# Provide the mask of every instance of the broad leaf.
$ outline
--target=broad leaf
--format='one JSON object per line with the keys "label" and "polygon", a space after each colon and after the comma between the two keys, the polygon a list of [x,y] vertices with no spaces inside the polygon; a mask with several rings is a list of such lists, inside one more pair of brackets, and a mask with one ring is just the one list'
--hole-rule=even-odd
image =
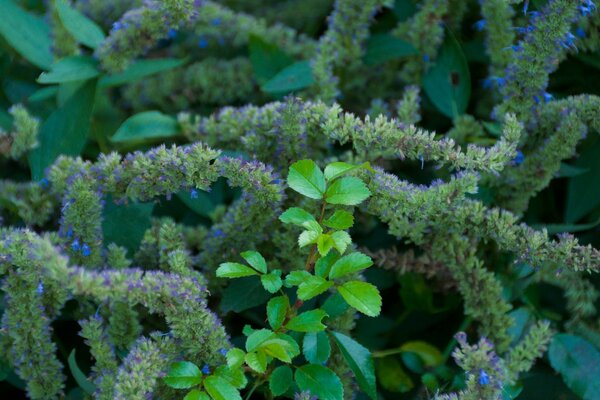
{"label": "broad leaf", "polygon": [[424,364],[428,367],[437,367],[443,363],[443,357],[439,349],[432,345],[426,342],[422,341],[410,341],[403,344],[399,349],[403,352],[411,352],[416,354],[420,357]]}
{"label": "broad leaf", "polygon": [[342,254],[346,251],[347,247],[352,243],[352,240],[350,236],[347,232],[343,231],[337,231],[331,234],[334,244],[334,246],[339,253]]}
{"label": "broad leaf", "polygon": [[377,398],[375,372],[373,359],[369,350],[351,338],[339,332],[331,332],[335,342],[354,375],[359,386],[371,399],[376,400]]}
{"label": "broad leaf", "polygon": [[319,276],[315,276],[311,275],[299,285],[297,295],[298,293],[298,298],[304,301],[308,300],[324,292],[332,286],[333,282],[327,280]]}
{"label": "broad leaf", "polygon": [[464,113],[468,105],[471,91],[471,79],[467,61],[459,43],[448,31],[446,37],[434,65],[430,68],[423,79],[423,86],[426,93],[429,98],[439,111],[448,117],[453,118]]}
{"label": "broad leaf", "polygon": [[279,329],[282,325],[285,319],[288,310],[290,306],[287,296],[279,296],[271,298],[267,304],[267,318],[273,330]]}
{"label": "broad leaf", "polygon": [[199,390],[200,389],[192,389],[191,391],[187,393],[183,400],[210,400],[210,398],[208,394]]}
{"label": "broad leaf", "polygon": [[403,40],[386,33],[371,35],[367,41],[366,48],[366,52],[363,60],[366,65],[371,66],[381,64],[390,60],[408,56],[418,54],[417,49],[411,44]]}
{"label": "broad leaf", "polygon": [[328,234],[320,234],[317,238],[317,247],[318,251],[321,256],[326,256],[332,248],[334,246],[334,242],[332,237]]}
{"label": "broad leaf", "polygon": [[277,270],[270,273],[261,276],[261,282],[265,290],[271,293],[277,292],[282,286],[283,282],[280,276],[281,272]]}
{"label": "broad leaf", "polygon": [[282,95],[303,89],[314,83],[314,79],[309,61],[300,61],[286,67],[278,73],[261,87],[262,91],[274,95]]}
{"label": "broad leaf", "polygon": [[291,363],[291,357],[290,352],[292,351],[288,342],[281,339],[276,338],[274,339],[270,339],[264,342],[259,346],[261,351],[264,351],[267,355],[286,363]]}
{"label": "broad leaf", "polygon": [[94,49],[98,47],[104,40],[105,36],[101,28],[93,21],[88,18],[80,12],[72,7],[64,0],[56,0],[55,6],[59,17],[66,30],[80,43]]}
{"label": "broad leaf", "polygon": [[368,162],[361,164],[356,165],[343,162],[334,162],[327,165],[324,171],[324,175],[326,180],[330,181],[336,179],[341,176],[354,170],[359,169],[366,169],[375,172],[371,167]]}
{"label": "broad leaf", "polygon": [[257,272],[253,269],[247,266],[238,263],[230,262],[222,263],[216,271],[216,276],[223,278],[237,278],[250,276],[257,275]]}
{"label": "broad leaf", "polygon": [[260,351],[258,352],[251,352],[246,354],[245,359],[246,364],[255,371],[262,374],[266,371],[267,365],[267,357],[265,353]]}
{"label": "broad leaf", "polygon": [[198,385],[202,380],[203,375],[200,369],[193,363],[186,361],[182,361],[173,363],[164,379],[165,383],[169,386],[178,389],[186,389]]}
{"label": "broad leaf", "polygon": [[355,177],[344,177],[334,181],[328,188],[325,195],[327,203],[331,204],[350,205],[357,205],[369,197],[371,193],[363,181]]}
{"label": "broad leaf", "polygon": [[340,380],[334,372],[327,368],[320,365],[310,364],[297,368],[295,375],[295,381],[301,391],[308,391],[313,395],[317,396],[319,400],[343,400],[343,388]]}
{"label": "broad leaf", "polygon": [[51,66],[49,72],[43,72],[39,77],[37,81],[43,84],[52,84],[76,81],[89,79],[99,76],[100,72],[97,67],[97,63],[93,58],[86,56],[73,56],[71,57],[64,58]]}
{"label": "broad leaf", "polygon": [[287,275],[285,279],[285,283],[286,287],[298,286],[299,285],[311,276],[311,275],[308,271],[302,270],[296,270],[291,272]]}
{"label": "broad leaf", "polygon": [[369,283],[357,281],[350,281],[337,288],[340,294],[349,305],[368,316],[375,317],[379,315],[381,311],[382,299],[376,287]]}
{"label": "broad leaf", "polygon": [[302,332],[316,332],[324,330],[327,327],[321,322],[323,318],[327,316],[327,314],[324,310],[318,309],[306,311],[290,319],[286,325],[286,328],[293,331]]}
{"label": "broad leaf", "polygon": [[250,35],[249,40],[249,56],[252,67],[257,80],[261,85],[264,84],[274,77],[282,70],[286,67],[294,63],[293,59],[275,45],[265,42],[261,37],[254,35]]}
{"label": "broad leaf", "polygon": [[181,66],[187,61],[184,59],[149,59],[136,61],[128,66],[124,71],[111,75],[105,76],[99,80],[100,87],[111,87],[139,81],[146,77]]}
{"label": "broad leaf", "polygon": [[118,245],[125,247],[128,251],[132,256],[137,250],[146,230],[151,226],[151,217],[154,207],[154,203],[144,203],[130,202],[126,204],[116,205],[109,196],[106,201],[103,213],[102,226],[105,242],[109,243],[113,242]]}
{"label": "broad leaf", "polygon": [[333,229],[344,230],[349,228],[353,225],[354,221],[354,217],[350,212],[343,210],[336,210],[333,215],[323,221],[323,225],[329,227]]}
{"label": "broad leaf", "polygon": [[267,265],[265,260],[263,256],[259,252],[255,251],[246,251],[241,253],[241,255],[246,261],[251,266],[256,270],[263,273],[267,273]]}
{"label": "broad leaf", "polygon": [[233,386],[237,389],[243,389],[247,384],[247,379],[242,368],[231,368],[225,365],[221,365],[216,368],[213,373],[214,375],[219,376],[226,380]]}
{"label": "broad leaf", "polygon": [[173,117],[164,114],[158,111],[146,111],[134,115],[130,117],[120,126],[115,134],[111,137],[111,141],[116,143],[129,142],[133,142],[148,139],[163,138],[175,136],[179,133],[177,120]]}
{"label": "broad leaf", "polygon": [[600,152],[600,141],[596,141],[593,145],[582,151],[580,156],[575,163],[576,168],[589,169],[588,173],[576,176],[570,179],[568,184],[566,214],[565,218],[567,223],[571,224],[576,222],[600,205],[600,157],[597,156]]}
{"label": "broad leaf", "polygon": [[317,243],[317,241],[320,235],[318,232],[312,231],[307,231],[304,231],[299,235],[298,240],[298,244],[300,248],[304,247],[308,245]]}
{"label": "broad leaf", "polygon": [[302,160],[295,163],[290,166],[287,181],[290,188],[307,197],[315,199],[321,199],[326,189],[326,183],[323,173],[313,160]]}
{"label": "broad leaf", "polygon": [[244,360],[245,352],[242,350],[238,348],[232,348],[227,352],[226,356],[227,362],[227,366],[232,369],[235,369],[239,367],[243,364]]}
{"label": "broad leaf", "polygon": [[304,356],[309,363],[316,364],[323,364],[328,360],[331,353],[331,346],[327,335],[324,331],[320,332],[307,333],[304,337],[302,347]]}
{"label": "broad leaf", "polygon": [[363,253],[355,252],[342,257],[333,264],[329,273],[329,279],[337,279],[344,276],[363,270],[373,265],[373,261],[370,257]]}
{"label": "broad leaf", "polygon": [[95,386],[80,369],[76,361],[75,354],[75,349],[73,349],[70,354],[68,358],[68,364],[72,375],[79,386],[84,391],[89,395],[93,395],[96,390]]}
{"label": "broad leaf", "polygon": [[203,385],[205,389],[209,394],[213,400],[242,400],[238,390],[226,380],[220,377],[216,376],[209,376],[203,381]]}
{"label": "broad leaf", "polygon": [[248,337],[246,341],[246,351],[250,352],[256,350],[263,343],[275,337],[275,333],[273,331],[266,329],[259,329],[261,330],[256,330],[251,333]]}
{"label": "broad leaf", "polygon": [[293,375],[292,371],[290,367],[284,365],[276,368],[271,374],[269,378],[269,388],[271,392],[274,396],[279,396],[285,393],[289,389],[293,382]]}
{"label": "broad leaf", "polygon": [[279,220],[286,224],[292,224],[300,226],[304,226],[305,223],[310,222],[316,221],[313,215],[301,208],[293,207],[288,209],[280,215]]}
{"label": "broad leaf", "polygon": [[[259,278],[257,277],[246,277],[231,281],[230,283],[224,291],[220,306],[223,313],[226,313],[230,311],[237,313],[265,303],[270,298],[270,294],[265,291]],[[240,293],[245,294],[240,297]]]}

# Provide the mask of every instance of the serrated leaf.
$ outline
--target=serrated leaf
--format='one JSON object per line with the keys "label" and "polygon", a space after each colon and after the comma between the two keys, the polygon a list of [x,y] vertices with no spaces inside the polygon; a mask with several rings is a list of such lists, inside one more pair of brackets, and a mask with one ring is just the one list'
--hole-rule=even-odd
{"label": "serrated leaf", "polygon": [[311,275],[299,285],[297,293],[299,299],[305,301],[310,299],[326,291],[332,286],[333,286],[333,282],[327,280],[319,276],[315,276]]}
{"label": "serrated leaf", "polygon": [[162,113],[158,111],[145,111],[134,115],[125,120],[110,140],[115,143],[132,142],[148,139],[165,138],[175,136],[179,134],[179,130],[177,120],[173,117]]}
{"label": "serrated leaf", "polygon": [[279,329],[282,325],[285,319],[288,310],[290,306],[287,296],[278,296],[272,298],[267,304],[267,317],[270,324],[273,330]]}
{"label": "serrated leaf", "polygon": [[291,165],[289,169],[287,182],[291,189],[307,197],[315,199],[321,199],[326,189],[326,183],[323,173],[313,160],[301,160]]}
{"label": "serrated leaf", "polygon": [[316,233],[320,234],[324,231],[323,230],[319,223],[315,220],[312,221],[310,220],[308,221],[306,221],[301,225],[305,228],[310,231],[316,232]]}
{"label": "serrated leaf", "polygon": [[222,263],[216,271],[216,276],[222,278],[237,278],[250,276],[254,275],[258,275],[255,270],[247,266],[238,263],[232,262],[225,262],[227,263]]}
{"label": "serrated leaf", "polygon": [[280,221],[286,224],[292,224],[300,226],[304,226],[304,223],[309,222],[316,221],[313,215],[301,208],[293,207],[288,209],[278,217]]}
{"label": "serrated leaf", "polygon": [[56,0],[55,4],[58,15],[65,29],[80,43],[94,49],[98,47],[104,40],[105,36],[101,28],[93,21],[88,18],[77,10],[73,8],[64,0]]}
{"label": "serrated leaf", "polygon": [[283,95],[306,88],[314,83],[314,79],[309,61],[300,61],[286,67],[280,71],[272,78],[260,87],[262,91],[273,95]]}
{"label": "serrated leaf", "polygon": [[304,247],[311,244],[315,244],[317,241],[320,234],[314,231],[310,231],[306,230],[308,231],[304,231],[299,235],[298,240],[298,244],[300,248]]}
{"label": "serrated leaf", "polygon": [[322,257],[327,255],[334,245],[334,242],[332,238],[329,234],[320,234],[317,238],[317,248],[319,253]]}
{"label": "serrated leaf", "polygon": [[226,355],[227,363],[228,367],[233,369],[237,368],[243,364],[244,360],[245,352],[242,350],[238,348],[233,348],[228,351]]}
{"label": "serrated leaf", "polygon": [[368,316],[375,317],[380,314],[382,302],[379,292],[375,286],[366,282],[354,281],[350,281],[337,288],[340,294],[348,304],[357,310]]}
{"label": "serrated leaf", "polygon": [[334,244],[334,246],[339,253],[343,254],[347,248],[352,242],[352,240],[350,236],[347,232],[343,231],[337,231],[331,234]]}
{"label": "serrated leaf", "polygon": [[287,349],[287,350],[292,358],[297,357],[300,353],[300,349],[298,344],[295,339],[288,335],[283,333],[276,333],[276,337],[287,342],[289,345]]}
{"label": "serrated leaf", "polygon": [[323,225],[329,227],[333,229],[344,230],[349,228],[353,225],[354,221],[354,217],[350,212],[343,210],[336,210],[333,215],[323,221]]}
{"label": "serrated leaf", "polygon": [[85,80],[97,77],[100,73],[97,67],[97,61],[91,57],[85,56],[71,56],[60,60],[51,66],[50,71],[41,73],[37,80],[40,84],[53,84]]}
{"label": "serrated leaf", "polygon": [[363,270],[373,265],[373,261],[370,257],[363,253],[358,252],[354,252],[340,258],[333,264],[329,273],[329,279],[337,279],[344,276]]}
{"label": "serrated leaf", "polygon": [[310,364],[299,367],[296,371],[295,376],[295,380],[298,386],[301,391],[308,391],[313,395],[317,396],[319,400],[343,400],[343,387],[340,380],[336,374],[328,368],[320,365]]}
{"label": "serrated leaf", "polygon": [[271,273],[267,274],[261,276],[261,282],[265,290],[271,293],[275,293],[282,287],[283,283],[282,278],[281,280],[280,274],[276,273],[279,271],[272,271]]}
{"label": "serrated leaf", "polygon": [[186,361],[182,361],[171,364],[169,371],[164,378],[165,383],[169,386],[176,389],[187,389],[197,385],[202,381],[203,374],[199,368],[194,363]]}
{"label": "serrated leaf", "polygon": [[194,389],[189,392],[186,395],[183,400],[210,400],[210,399],[209,395],[204,392],[203,392],[198,389]]}
{"label": "serrated leaf", "polygon": [[219,376],[226,380],[233,386],[237,389],[241,389],[245,387],[248,381],[244,373],[242,368],[232,368],[223,365],[216,368],[213,373],[214,375]]}
{"label": "serrated leaf", "polygon": [[25,11],[10,0],[0,0],[0,13],[3,17],[0,20],[0,35],[24,58],[36,66],[42,69],[48,69],[53,62],[53,56],[51,52],[52,42],[50,29],[44,18]]}
{"label": "serrated leaf", "polygon": [[213,400],[242,400],[238,390],[226,380],[220,377],[216,376],[209,376],[204,380],[203,385],[204,387]]}
{"label": "serrated leaf", "polygon": [[304,270],[298,270],[290,272],[286,277],[285,280],[286,287],[298,286],[299,285],[311,276],[312,275],[308,272]]}
{"label": "serrated leaf", "polygon": [[343,177],[333,182],[327,189],[325,196],[326,201],[330,204],[351,205],[357,205],[368,198],[371,194],[371,193],[363,181],[355,177]]}
{"label": "serrated leaf", "polygon": [[411,379],[406,373],[402,367],[401,363],[395,357],[385,357],[376,359],[376,373],[380,386],[391,392],[400,393],[406,393],[413,389],[414,385]]}
{"label": "serrated leaf", "polygon": [[290,319],[286,325],[285,325],[287,329],[294,331],[301,332],[316,332],[324,330],[327,327],[321,323],[322,319],[326,317],[327,313],[323,310],[319,309],[314,310],[306,311]]}
{"label": "serrated leaf", "polygon": [[351,338],[339,332],[332,332],[332,336],[340,351],[353,373],[360,388],[373,400],[377,400],[376,382],[374,365],[372,356],[369,350]]}
{"label": "serrated leaf", "polygon": [[293,375],[292,371],[290,367],[284,365],[278,367],[274,370],[269,378],[269,388],[271,392],[274,396],[279,396],[285,393],[289,389],[293,382]]}
{"label": "serrated leaf", "polygon": [[84,391],[89,395],[93,395],[96,390],[95,386],[80,369],[76,361],[75,354],[75,349],[73,349],[70,354],[68,358],[68,364],[72,375],[80,388]]}
{"label": "serrated leaf", "polygon": [[246,354],[245,359],[246,364],[252,369],[257,372],[262,374],[266,371],[267,365],[267,360],[266,355],[262,352],[251,352]]}
{"label": "serrated leaf", "polygon": [[371,167],[369,162],[362,163],[357,165],[344,162],[334,162],[327,165],[324,171],[324,175],[326,180],[330,181],[336,179],[341,176],[354,170],[359,169],[366,169],[372,172],[375,172]]}
{"label": "serrated leaf", "polygon": [[[272,296],[269,293],[265,291],[259,278],[254,276],[252,277],[241,278],[231,281],[230,283],[224,291],[220,306],[224,314],[230,311],[238,313],[264,303]],[[240,297],[240,293],[245,294]]]}
{"label": "serrated leaf", "polygon": [[251,333],[248,337],[246,341],[246,351],[250,352],[256,350],[262,343],[275,337],[275,333],[273,331],[266,329],[259,329],[261,330],[256,330]]}
{"label": "serrated leaf", "polygon": [[302,347],[304,356],[309,363],[316,364],[320,364],[324,363],[328,360],[331,353],[331,347],[328,336],[325,332],[321,331],[322,332],[314,332],[305,334]]}
{"label": "serrated leaf", "polygon": [[115,74],[102,77],[99,82],[99,86],[103,88],[117,86],[130,83],[134,83],[152,75],[170,70],[176,68],[185,64],[186,60],[184,59],[147,59],[137,61],[131,64],[123,71]]}
{"label": "serrated leaf", "polygon": [[381,64],[390,60],[408,56],[418,54],[417,49],[410,43],[386,33],[381,34],[375,34],[370,36],[367,41],[365,54],[363,61],[366,65],[371,66]]}
{"label": "serrated leaf", "polygon": [[322,307],[328,314],[330,318],[335,318],[340,316],[346,312],[349,308],[348,304],[339,293],[335,293],[326,299]]}
{"label": "serrated leaf", "polygon": [[293,59],[275,45],[265,42],[261,37],[254,35],[250,35],[249,40],[249,56],[252,67],[257,80],[261,85],[264,84],[277,75],[282,70],[286,67],[294,63]]}
{"label": "serrated leaf", "polygon": [[44,176],[44,170],[54,162],[59,155],[79,156],[87,141],[96,90],[96,81],[92,79],[82,83],[68,99],[60,107],[53,111],[40,128],[38,139],[39,145],[29,153],[29,162],[33,180],[41,180]]}
{"label": "serrated leaf", "polygon": [[269,339],[261,344],[259,347],[261,351],[263,351],[268,355],[281,361],[287,363],[291,363],[291,357],[288,351],[289,347],[289,343],[287,341],[280,339]]}
{"label": "serrated leaf", "polygon": [[246,251],[241,253],[241,255],[246,261],[250,265],[256,270],[263,273],[267,273],[267,265],[265,260],[263,256],[259,252],[255,251]]}
{"label": "serrated leaf", "polygon": [[450,118],[453,118],[464,113],[468,105],[471,92],[471,82],[469,69],[467,61],[459,43],[450,32],[447,32],[446,37],[434,65],[428,70],[423,79],[423,84],[424,90],[428,97],[440,112]]}
{"label": "serrated leaf", "polygon": [[334,263],[339,259],[339,255],[333,252],[331,252],[326,256],[318,259],[315,264],[315,274],[323,278],[327,277]]}
{"label": "serrated leaf", "polygon": [[596,399],[598,394],[600,394],[600,382],[598,378],[600,375],[600,352],[590,343],[581,337],[569,334],[561,334],[554,335],[549,347],[548,354],[551,366],[561,374],[564,381],[570,389],[582,398],[591,400]]}

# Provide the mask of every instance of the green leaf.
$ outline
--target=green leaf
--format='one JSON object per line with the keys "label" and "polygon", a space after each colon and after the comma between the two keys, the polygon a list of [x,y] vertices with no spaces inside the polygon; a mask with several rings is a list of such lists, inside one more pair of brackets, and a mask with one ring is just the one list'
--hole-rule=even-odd
{"label": "green leaf", "polygon": [[169,386],[176,389],[186,389],[198,385],[202,380],[203,375],[200,369],[194,363],[186,361],[172,363],[168,373],[164,379],[165,383]]}
{"label": "green leaf", "polygon": [[267,273],[267,265],[265,260],[263,256],[259,252],[255,251],[246,251],[241,253],[241,255],[246,261],[251,266],[256,270],[262,273]]}
{"label": "green leaf", "polygon": [[189,392],[186,395],[183,400],[210,400],[210,397],[206,393],[201,391],[198,389],[194,389]]}
{"label": "green leaf", "polygon": [[304,270],[296,270],[291,272],[286,276],[285,281],[286,287],[298,286],[299,285],[311,276],[312,275],[308,272]]}
{"label": "green leaf", "polygon": [[239,367],[243,364],[244,360],[245,352],[242,350],[238,348],[232,348],[227,352],[226,356],[228,368],[235,369]]}
{"label": "green leaf", "polygon": [[101,28],[93,21],[88,18],[77,10],[73,8],[64,0],[57,0],[55,4],[58,15],[65,29],[80,43],[94,49],[98,47],[104,40],[105,36]]}
{"label": "green leaf", "polygon": [[406,373],[397,359],[393,357],[386,357],[376,359],[376,373],[379,384],[385,389],[391,392],[400,393],[406,393],[413,389],[414,385],[411,379]]}
{"label": "green leaf", "polygon": [[390,60],[413,55],[418,54],[417,49],[410,43],[386,33],[371,35],[367,41],[365,54],[363,61],[366,65],[371,66],[384,63]]}
{"label": "green leaf", "polygon": [[343,400],[343,387],[339,378],[334,372],[324,366],[312,364],[308,364],[300,367],[296,371],[295,376],[295,380],[298,386],[301,391],[310,391],[311,394],[317,396],[319,400]]}
{"label": "green leaf", "polygon": [[343,231],[337,231],[331,234],[332,240],[333,238],[334,246],[339,253],[342,254],[346,251],[347,247],[352,243],[352,240],[350,236],[347,232]]}
{"label": "green leaf", "polygon": [[446,38],[435,63],[428,71],[423,79],[423,86],[426,94],[440,112],[450,118],[453,118],[464,113],[468,105],[471,91],[471,83],[470,74],[467,61],[460,45],[451,33],[447,31]]}
{"label": "green leaf", "polygon": [[329,279],[337,279],[344,276],[363,270],[373,265],[373,261],[370,257],[363,253],[355,252],[342,257],[335,262],[331,268],[329,275]]}
{"label": "green leaf", "polygon": [[300,353],[300,349],[298,344],[295,339],[290,336],[286,334],[280,333],[276,333],[276,337],[287,342],[289,345],[286,349],[292,358],[297,357]]}
{"label": "green leaf", "polygon": [[288,351],[288,349],[291,351],[289,343],[287,341],[280,339],[270,339],[260,344],[260,350],[266,352],[264,353],[283,362],[287,363],[291,363],[291,357]]}
{"label": "green leaf", "polygon": [[248,337],[246,341],[246,351],[250,352],[256,350],[263,343],[275,337],[275,333],[273,331],[266,329],[259,329],[261,330],[256,330],[251,333]]}
{"label": "green leaf", "polygon": [[275,293],[281,288],[283,284],[282,280],[280,276],[281,272],[277,270],[270,273],[261,276],[261,282],[265,290],[271,293]]}
{"label": "green leaf", "polygon": [[267,365],[267,360],[265,352],[251,352],[246,354],[245,359],[246,364],[252,369],[257,372],[262,374],[266,371]]}
{"label": "green leaf", "polygon": [[283,95],[306,88],[314,83],[314,79],[309,61],[299,61],[284,68],[262,86],[261,90],[266,93],[273,95]]}
{"label": "green leaf", "polygon": [[592,211],[600,205],[600,157],[597,156],[600,154],[600,141],[596,141],[594,144],[583,150],[575,163],[576,168],[582,168],[589,169],[589,172],[569,179],[568,187],[567,191],[566,222],[570,224],[574,223]]}
{"label": "green leaf", "polygon": [[103,212],[102,226],[105,242],[109,243],[113,242],[118,245],[125,247],[128,251],[130,255],[134,254],[142,240],[145,232],[151,225],[151,217],[155,203],[144,203],[130,202],[126,204],[120,205],[115,204],[110,197],[107,198]]}
{"label": "green leaf", "polygon": [[332,237],[328,234],[320,234],[317,238],[317,247],[318,251],[321,256],[326,256],[332,248],[334,246],[334,242]]}
{"label": "green leaf", "polygon": [[370,196],[371,193],[363,181],[355,177],[343,177],[333,182],[328,188],[325,195],[326,201],[330,204],[353,205],[359,204]]}
{"label": "green leaf", "polygon": [[279,329],[282,325],[285,319],[287,313],[290,307],[289,301],[287,296],[279,296],[271,298],[267,305],[267,317],[270,324],[273,330]]}
{"label": "green leaf", "polygon": [[340,316],[346,312],[349,308],[349,306],[343,298],[339,293],[335,293],[328,298],[321,307],[326,311],[330,318],[335,318]]}
{"label": "green leaf", "polygon": [[354,281],[350,281],[337,288],[340,294],[348,304],[357,310],[368,316],[374,317],[380,315],[382,302],[379,292],[375,286],[366,282]]}
{"label": "green leaf", "polygon": [[307,361],[312,364],[323,364],[328,360],[331,353],[331,347],[328,336],[325,332],[321,331],[322,332],[313,332],[305,334],[302,346],[304,355]]}
{"label": "green leaf", "polygon": [[316,222],[314,216],[303,209],[297,207],[293,207],[288,209],[280,215],[279,220],[286,224],[292,224],[300,226],[304,226],[305,222]]}
{"label": "green leaf", "polygon": [[300,248],[304,247],[308,245],[317,243],[317,241],[320,235],[318,232],[312,231],[307,231],[304,231],[299,235],[298,240],[298,244]]}
{"label": "green leaf", "polygon": [[87,141],[96,88],[96,80],[90,80],[81,84],[74,93],[65,103],[54,111],[41,126],[38,138],[39,146],[29,153],[29,162],[33,180],[41,180],[44,176],[44,170],[54,162],[59,155],[79,156]]}
{"label": "green leaf", "polygon": [[302,332],[316,332],[324,330],[326,326],[320,322],[327,314],[324,310],[318,309],[306,311],[290,319],[286,325],[286,328],[293,331]]}
{"label": "green leaf", "polygon": [[[47,86],[49,87],[44,87],[38,90],[31,95],[28,99],[29,102],[38,102],[57,97],[58,91],[58,86]],[[9,129],[11,128],[6,128]]]}
{"label": "green leaf", "polygon": [[596,227],[596,226],[600,225],[600,219],[586,224],[552,224],[542,225],[532,224],[531,226],[536,229],[541,228],[546,228],[549,235],[567,232],[573,233],[574,232],[579,232],[589,230]]}
{"label": "green leaf", "polygon": [[343,162],[334,162],[327,165],[324,171],[324,175],[327,181],[331,181],[345,174],[358,169],[366,169],[374,173],[375,172],[371,167],[369,162],[362,163],[357,165]]}
{"label": "green leaf", "polygon": [[[268,292],[265,291],[260,280],[255,276],[237,279],[230,282],[226,289],[224,290],[222,299],[220,304],[223,314],[232,311],[238,313],[265,303],[271,296]],[[245,295],[240,296],[240,292]]]}
{"label": "green leaf", "polygon": [[293,375],[292,371],[290,367],[284,365],[278,367],[274,370],[269,378],[269,388],[271,392],[274,396],[279,396],[285,393],[289,389],[293,382]]}
{"label": "green leaf", "polygon": [[0,13],[3,17],[0,20],[0,35],[23,57],[36,66],[42,69],[48,69],[53,62],[53,56],[51,52],[52,42],[52,37],[49,27],[44,18],[27,12],[18,6],[11,0],[0,0]]}
{"label": "green leaf", "polygon": [[221,365],[214,370],[213,375],[221,377],[229,382],[233,386],[237,389],[243,389],[247,384],[247,379],[242,368],[231,368],[225,365]]}
{"label": "green leaf", "polygon": [[422,341],[410,341],[405,343],[400,346],[399,350],[403,352],[411,352],[417,354],[421,359],[425,365],[432,368],[441,365],[443,362],[443,356],[439,350],[434,346],[426,342]]}
{"label": "green leaf", "polygon": [[328,276],[332,266],[339,258],[337,254],[330,252],[327,256],[319,258],[315,264],[315,274],[320,277],[324,278]]}
{"label": "green leaf", "polygon": [[312,275],[299,285],[297,294],[299,299],[305,301],[310,299],[324,292],[332,286],[333,282],[327,280],[319,276],[314,276]]}
{"label": "green leaf", "polygon": [[313,160],[302,160],[295,163],[290,166],[287,181],[288,185],[297,192],[307,197],[315,199],[321,199],[325,193],[326,185],[325,179],[323,173]]}
{"label": "green leaf", "polygon": [[274,77],[282,70],[286,67],[294,63],[293,59],[275,45],[265,42],[261,37],[254,35],[250,35],[249,40],[249,56],[252,66],[254,74],[258,82],[262,85],[264,84]]}
{"label": "green leaf", "polygon": [[118,143],[138,141],[146,139],[164,138],[169,137],[176,136],[179,132],[177,120],[173,117],[162,113],[158,111],[146,111],[134,115],[126,119],[111,138],[111,142]]}
{"label": "green leaf", "polygon": [[323,221],[323,225],[333,229],[344,230],[349,228],[353,225],[354,221],[353,215],[349,212],[344,210],[336,210],[333,215]]}
{"label": "green leaf", "polygon": [[600,361],[600,352],[589,342],[578,336],[567,334],[558,334],[553,337],[549,347],[548,354],[551,366],[562,375],[564,381],[569,388],[579,396],[587,400],[597,399],[597,396],[600,392]]}
{"label": "green leaf", "polygon": [[174,59],[166,58],[164,59],[149,59],[136,61],[130,65],[122,72],[106,76],[100,79],[99,83],[100,87],[108,87],[117,86],[130,83],[134,83],[155,74],[173,69],[183,65],[187,61],[184,59]]}
{"label": "green leaf", "polygon": [[567,164],[568,163],[561,163],[560,168],[556,175],[556,178],[571,178],[577,176],[582,175],[588,172],[589,172],[589,168],[581,168]]}
{"label": "green leaf", "polygon": [[210,217],[211,213],[215,210],[216,206],[211,197],[207,192],[201,190],[197,190],[194,198],[192,198],[190,191],[186,190],[181,190],[176,194],[179,199],[187,206],[196,213],[202,216],[206,217]]}
{"label": "green leaf", "polygon": [[96,77],[101,74],[97,67],[97,63],[92,57],[84,56],[71,56],[60,60],[51,66],[49,72],[44,72],[38,77],[37,82],[44,84],[52,84],[77,81],[89,79]]}
{"label": "green leaf", "polygon": [[255,270],[247,266],[238,263],[232,262],[228,262],[226,263],[222,263],[216,271],[216,276],[222,278],[237,278],[255,275],[258,275]]}
{"label": "green leaf", "polygon": [[374,365],[372,356],[369,350],[351,338],[339,332],[331,332],[335,342],[354,375],[359,386],[372,400],[377,400],[376,383]]}
{"label": "green leaf", "polygon": [[226,380],[220,377],[216,376],[209,376],[204,380],[203,385],[204,387],[213,400],[242,400],[238,390]]}
{"label": "green leaf", "polygon": [[82,389],[89,395],[94,395],[96,388],[95,386],[80,369],[77,363],[75,355],[75,349],[73,349],[70,354],[68,358],[68,363],[71,373],[78,385]]}

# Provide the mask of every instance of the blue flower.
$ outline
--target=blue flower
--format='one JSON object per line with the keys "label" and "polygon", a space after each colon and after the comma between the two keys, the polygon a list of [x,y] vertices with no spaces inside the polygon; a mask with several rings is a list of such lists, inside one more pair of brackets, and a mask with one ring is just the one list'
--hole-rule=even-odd
{"label": "blue flower", "polygon": [[37,288],[37,293],[40,295],[42,295],[44,291],[44,287],[42,282],[40,281]]}
{"label": "blue flower", "polygon": [[210,374],[210,369],[209,365],[205,364],[202,368],[202,373],[206,375]]}
{"label": "blue flower", "polygon": [[479,381],[480,385],[485,385],[489,384],[490,380],[489,376],[485,371],[484,369],[480,369],[479,376]]}
{"label": "blue flower", "polygon": [[218,18],[213,18],[211,22],[213,26],[219,26],[221,23],[221,19],[217,17]]}
{"label": "blue flower", "polygon": [[481,19],[474,24],[473,27],[476,31],[483,31],[486,26],[487,23],[485,19]]}
{"label": "blue flower", "polygon": [[78,252],[81,248],[80,243],[78,239],[76,239],[72,242],[71,247],[71,249],[76,252]]}
{"label": "blue flower", "polygon": [[173,39],[177,36],[177,31],[174,29],[169,29],[168,34],[167,33],[168,38]]}
{"label": "blue flower", "polygon": [[208,45],[208,40],[206,38],[202,37],[201,37],[198,42],[198,44],[199,48],[203,49],[207,47]]}
{"label": "blue flower", "polygon": [[586,36],[586,34],[583,28],[582,27],[578,27],[575,32],[576,36],[580,38],[585,38]]}
{"label": "blue flower", "polygon": [[430,58],[429,55],[425,54],[422,57],[423,61],[425,62],[429,62]]}
{"label": "blue flower", "polygon": [[227,352],[228,351],[224,348],[222,348],[219,350],[220,354],[223,354],[221,355],[226,356]]}
{"label": "blue flower", "polygon": [[91,255],[91,250],[87,243],[84,243],[81,248],[82,254],[85,257],[87,257]]}
{"label": "blue flower", "polygon": [[519,165],[520,165],[524,162],[524,158],[525,158],[523,154],[520,150],[517,150],[517,154],[513,160],[513,163],[518,166]]}
{"label": "blue flower", "polygon": [[190,195],[191,198],[193,199],[197,199],[198,197],[198,191],[194,189],[192,189]]}

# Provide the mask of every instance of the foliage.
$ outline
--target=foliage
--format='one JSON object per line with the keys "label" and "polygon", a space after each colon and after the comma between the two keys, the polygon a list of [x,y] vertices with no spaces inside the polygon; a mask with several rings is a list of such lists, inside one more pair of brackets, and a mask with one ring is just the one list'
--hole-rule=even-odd
{"label": "foliage", "polygon": [[243,399],[484,399],[599,398],[600,328],[598,311],[600,256],[599,113],[600,13],[592,0],[300,0],[81,0],[0,0],[0,303],[0,393],[7,398],[239,400]]}

